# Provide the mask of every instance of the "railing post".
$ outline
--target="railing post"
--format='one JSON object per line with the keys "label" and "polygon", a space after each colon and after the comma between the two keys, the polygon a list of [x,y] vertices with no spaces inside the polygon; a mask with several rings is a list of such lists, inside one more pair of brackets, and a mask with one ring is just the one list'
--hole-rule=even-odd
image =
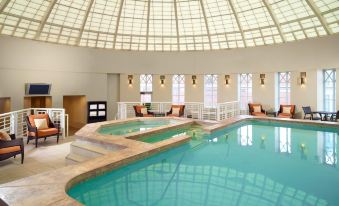
{"label": "railing post", "polygon": [[11,134],[15,134],[17,137],[18,131],[18,127],[17,129],[18,123],[18,117],[17,113],[11,113],[10,118],[10,132]]}

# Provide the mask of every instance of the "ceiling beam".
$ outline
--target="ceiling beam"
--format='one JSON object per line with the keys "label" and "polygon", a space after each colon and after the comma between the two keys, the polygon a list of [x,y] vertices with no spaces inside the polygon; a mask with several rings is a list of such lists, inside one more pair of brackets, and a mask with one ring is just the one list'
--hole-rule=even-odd
{"label": "ceiling beam", "polygon": [[306,0],[307,3],[317,17],[325,30],[327,34],[333,34],[332,30],[331,29],[328,25],[325,19],[322,15],[319,9],[315,4],[313,0]]}
{"label": "ceiling beam", "polygon": [[268,0],[263,0],[263,2],[265,5],[273,21],[276,26],[281,37],[283,42],[285,43],[286,41],[286,39],[282,31],[281,26],[271,6],[267,1]]}
{"label": "ceiling beam", "polygon": [[180,43],[179,32],[178,17],[177,2],[177,0],[174,0],[174,4],[175,16],[176,26],[177,42],[177,50],[180,51]]}
{"label": "ceiling beam", "polygon": [[81,38],[83,34],[84,29],[88,18],[89,14],[94,2],[94,0],[91,0],[88,6],[87,7],[84,18],[83,19],[80,29],[79,35],[78,36],[76,40],[76,45],[80,45]]}
{"label": "ceiling beam", "polygon": [[211,38],[210,35],[208,23],[205,10],[204,5],[202,1],[203,0],[200,0],[200,2],[201,6],[204,19],[207,33],[210,47],[210,50],[212,50]]}
{"label": "ceiling beam", "polygon": [[49,5],[47,9],[45,14],[41,20],[41,21],[38,28],[35,36],[34,39],[38,40],[40,36],[45,24],[47,21],[55,4],[56,4],[57,0],[52,0]]}
{"label": "ceiling beam", "polygon": [[123,7],[124,1],[125,0],[120,0],[120,4],[119,11],[117,18],[115,32],[113,43],[113,49],[117,48],[116,47],[116,42],[118,30],[120,21],[120,19]]}
{"label": "ceiling beam", "polygon": [[228,0],[229,3],[232,10],[234,17],[235,15],[236,22],[242,37],[243,41],[245,47],[247,47],[247,46],[244,36],[243,30],[241,25],[237,14],[235,10],[234,5],[232,1],[233,0]]}
{"label": "ceiling beam", "polygon": [[151,0],[148,0],[147,13],[147,21],[146,36],[146,51],[148,51],[148,44],[149,38],[148,40],[149,36],[149,26],[150,16]]}
{"label": "ceiling beam", "polygon": [[0,13],[2,13],[5,8],[6,8],[10,1],[11,0],[3,0],[0,4]]}

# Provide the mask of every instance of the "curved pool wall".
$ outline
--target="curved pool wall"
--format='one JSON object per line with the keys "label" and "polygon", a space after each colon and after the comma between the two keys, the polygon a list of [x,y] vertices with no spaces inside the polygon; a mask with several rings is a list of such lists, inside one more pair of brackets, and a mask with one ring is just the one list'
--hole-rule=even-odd
{"label": "curved pool wall", "polygon": [[184,132],[188,133],[193,137],[191,141],[177,148],[172,149],[90,179],[75,185],[68,191],[69,195],[85,205],[210,205],[334,205],[339,205],[339,200],[337,189],[339,182],[339,171],[337,167],[337,141],[339,130],[337,126],[328,127],[320,123],[318,126],[294,122],[260,121],[251,121],[237,122],[226,128],[218,130],[210,134],[205,133],[201,128],[191,127],[168,131],[172,136]]}

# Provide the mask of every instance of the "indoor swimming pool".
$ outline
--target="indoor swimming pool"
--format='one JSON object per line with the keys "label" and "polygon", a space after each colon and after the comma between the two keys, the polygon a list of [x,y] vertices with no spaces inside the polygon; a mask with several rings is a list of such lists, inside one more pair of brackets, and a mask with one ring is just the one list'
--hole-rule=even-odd
{"label": "indoor swimming pool", "polygon": [[192,136],[192,141],[172,149],[87,180],[74,186],[68,191],[69,195],[84,205],[138,205],[187,206],[210,205],[245,206],[258,205],[262,206],[275,205],[295,206],[300,205],[339,205],[338,187],[339,183],[339,170],[337,166],[337,141],[339,128],[319,127],[296,124],[290,124],[254,121],[247,121],[207,135],[201,127],[193,126],[165,132],[163,136],[151,136],[142,141],[149,142],[157,142],[175,135],[186,134]]}
{"label": "indoor swimming pool", "polygon": [[155,120],[153,119],[151,120],[140,120],[132,121],[120,124],[110,125],[112,126],[106,126],[100,129],[99,132],[100,134],[119,135],[126,135],[131,133],[144,131],[163,126],[172,125],[180,122],[180,120],[172,119],[159,119]]}

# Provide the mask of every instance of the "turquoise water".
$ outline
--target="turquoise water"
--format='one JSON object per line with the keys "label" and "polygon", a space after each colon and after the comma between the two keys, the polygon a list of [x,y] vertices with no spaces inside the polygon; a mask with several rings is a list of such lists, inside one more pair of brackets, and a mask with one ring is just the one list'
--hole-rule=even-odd
{"label": "turquoise water", "polygon": [[162,120],[142,120],[124,123],[125,124],[111,125],[113,126],[104,127],[99,130],[99,133],[103,134],[118,135],[125,135],[130,133],[144,131],[158,127],[173,124],[178,123],[178,120],[170,119],[164,119]]}
{"label": "turquoise water", "polygon": [[203,137],[203,133],[204,133],[201,127],[197,126],[189,126],[191,127],[187,127],[169,130],[160,134],[156,134],[144,137],[138,139],[136,140],[141,141],[149,143],[153,143],[161,141],[174,137],[182,135],[187,135],[191,136],[198,137],[198,136]]}
{"label": "turquoise water", "polygon": [[339,170],[337,166],[337,141],[339,129],[320,128],[279,124],[255,122],[247,122],[214,133],[210,135],[204,133],[198,128],[188,128],[188,132],[194,132],[194,137],[190,142],[181,146],[109,172],[103,175],[85,181],[75,186],[68,191],[69,195],[85,205],[117,205],[121,206],[134,205],[138,206],[153,205],[170,206],[174,205],[183,206],[211,205],[220,206],[257,206],[278,205],[285,206],[308,205],[327,205],[332,206],[339,205]]}

